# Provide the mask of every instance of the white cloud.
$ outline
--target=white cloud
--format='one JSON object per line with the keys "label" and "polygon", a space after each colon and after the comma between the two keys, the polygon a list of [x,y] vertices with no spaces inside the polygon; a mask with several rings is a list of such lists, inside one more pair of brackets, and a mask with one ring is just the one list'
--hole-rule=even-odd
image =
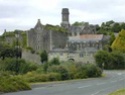
{"label": "white cloud", "polygon": [[29,4],[33,7],[36,8],[40,9],[49,10],[56,8],[57,5],[58,7],[59,0],[50,0],[52,1],[48,0],[37,0],[39,1],[34,0],[30,0]]}
{"label": "white cloud", "polygon": [[23,30],[24,29],[29,29],[35,26],[36,23],[38,18],[40,18],[42,23],[44,24],[48,23],[53,24],[60,24],[61,22],[61,9],[67,7],[65,8],[69,8],[70,14],[70,22],[72,23],[76,21],[87,21],[91,23],[95,23],[99,24],[102,22],[109,20],[119,21],[124,22],[125,20],[125,16],[124,12],[125,6],[125,0],[0,0],[0,13],[1,11],[0,18],[0,34],[2,33],[4,29],[7,29],[7,31],[12,30],[14,30],[18,28]]}

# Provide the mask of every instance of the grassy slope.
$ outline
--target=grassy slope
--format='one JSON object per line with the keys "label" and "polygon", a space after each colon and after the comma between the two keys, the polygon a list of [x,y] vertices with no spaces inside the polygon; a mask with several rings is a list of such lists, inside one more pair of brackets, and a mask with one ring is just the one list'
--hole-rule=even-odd
{"label": "grassy slope", "polygon": [[119,90],[108,95],[125,95],[125,89],[121,89],[123,90]]}

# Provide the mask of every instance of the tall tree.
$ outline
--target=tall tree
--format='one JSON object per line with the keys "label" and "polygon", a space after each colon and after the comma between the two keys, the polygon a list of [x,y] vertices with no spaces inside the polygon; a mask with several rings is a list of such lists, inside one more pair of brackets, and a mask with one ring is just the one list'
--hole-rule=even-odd
{"label": "tall tree", "polygon": [[41,59],[42,64],[43,63],[48,61],[48,55],[46,51],[44,50],[43,50],[40,55]]}
{"label": "tall tree", "polygon": [[121,32],[120,31],[118,35],[112,44],[111,47],[113,50],[117,50],[120,51],[125,52],[125,30],[122,29]]}

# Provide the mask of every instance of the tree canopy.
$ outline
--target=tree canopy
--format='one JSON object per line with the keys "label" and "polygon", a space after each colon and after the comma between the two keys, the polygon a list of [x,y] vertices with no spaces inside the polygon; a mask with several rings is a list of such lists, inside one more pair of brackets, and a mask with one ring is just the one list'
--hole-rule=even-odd
{"label": "tree canopy", "polygon": [[42,64],[43,63],[48,61],[48,55],[46,51],[44,50],[43,50],[40,55],[41,59]]}
{"label": "tree canopy", "polygon": [[71,25],[76,26],[80,26],[89,25],[89,23],[87,22],[76,22],[78,21],[75,22]]}
{"label": "tree canopy", "polygon": [[118,35],[112,44],[111,47],[113,50],[122,51],[120,52],[125,52],[125,30],[123,29],[122,28],[121,33],[120,31]]}

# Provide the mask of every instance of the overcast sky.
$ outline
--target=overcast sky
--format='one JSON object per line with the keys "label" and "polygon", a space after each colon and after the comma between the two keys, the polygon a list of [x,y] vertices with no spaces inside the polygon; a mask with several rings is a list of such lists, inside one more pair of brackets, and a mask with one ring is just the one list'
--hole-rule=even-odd
{"label": "overcast sky", "polygon": [[34,27],[37,21],[37,19],[41,19],[41,23],[45,25],[46,24],[60,25],[61,21],[61,9],[64,8],[69,8],[70,14],[70,22],[71,24],[76,21],[80,21],[79,22],[83,21],[88,22],[91,24],[100,24],[103,22],[110,21],[108,20],[113,20],[117,22],[125,22],[125,0],[0,0],[0,33],[1,35],[4,31],[5,28],[8,31],[12,31],[16,29],[25,30],[29,30],[29,29]]}

